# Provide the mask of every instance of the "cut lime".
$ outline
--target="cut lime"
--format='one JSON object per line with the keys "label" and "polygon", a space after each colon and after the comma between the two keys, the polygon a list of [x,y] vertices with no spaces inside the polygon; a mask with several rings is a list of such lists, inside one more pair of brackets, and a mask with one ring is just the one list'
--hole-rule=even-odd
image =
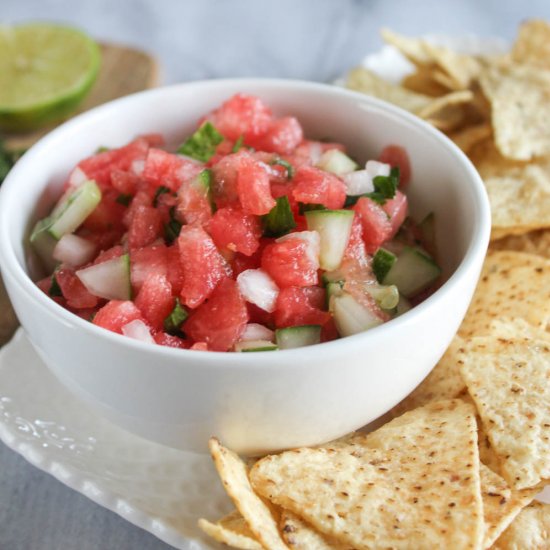
{"label": "cut lime", "polygon": [[61,118],[71,112],[84,97],[94,83],[100,64],[100,53],[98,45],[89,37],[80,31],[71,28],[48,24],[34,23],[14,27],[0,26],[0,128],[9,131],[21,131],[33,129]]}

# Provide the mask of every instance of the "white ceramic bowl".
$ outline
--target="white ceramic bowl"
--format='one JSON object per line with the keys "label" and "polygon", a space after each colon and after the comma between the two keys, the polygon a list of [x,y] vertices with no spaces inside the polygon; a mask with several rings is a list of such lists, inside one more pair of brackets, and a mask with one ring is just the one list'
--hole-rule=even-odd
{"label": "white ceramic bowl", "polygon": [[[5,284],[22,326],[43,360],[66,386],[109,419],[136,434],[177,448],[204,451],[209,437],[215,434],[236,451],[250,453],[320,443],[354,430],[382,415],[417,386],[439,359],[461,323],[478,278],[490,232],[490,211],[482,183],[471,163],[447,138],[417,118],[386,103],[332,86],[284,80],[239,79],[189,83],[140,93],[101,106],[66,123],[42,139],[17,163],[0,190],[0,264]],[[448,281],[428,299],[399,318],[367,332],[333,342],[295,350],[249,354],[186,351],[142,343],[94,326],[63,309],[39,290],[31,280],[32,259],[26,243],[33,221],[45,214],[59,194],[62,182],[76,162],[94,152],[99,145],[118,146],[145,132],[161,132],[175,144],[192,131],[198,118],[237,92],[258,94],[279,114],[297,115],[309,137],[327,137],[346,144],[352,154],[361,160],[376,157],[385,145],[395,143],[405,146],[412,160],[413,179],[408,191],[412,212],[418,217],[435,210],[439,257]]]}

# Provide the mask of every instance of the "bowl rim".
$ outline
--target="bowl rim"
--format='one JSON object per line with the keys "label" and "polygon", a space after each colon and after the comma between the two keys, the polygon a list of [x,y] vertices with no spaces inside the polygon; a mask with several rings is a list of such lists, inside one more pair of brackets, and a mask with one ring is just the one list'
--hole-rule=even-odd
{"label": "bowl rim", "polygon": [[[452,292],[472,270],[480,269],[488,244],[490,232],[490,206],[482,180],[470,160],[448,137],[418,117],[388,102],[334,85],[291,79],[251,78],[238,78],[202,80],[170,85],[139,92],[113,100],[76,116],[48,133],[29,149],[12,169],[0,189],[0,266],[4,276],[9,276],[13,286],[30,297],[34,304],[75,328],[87,331],[116,345],[122,345],[135,350],[180,360],[179,369],[187,364],[185,359],[192,359],[194,363],[202,363],[207,367],[251,366],[260,359],[263,364],[277,364],[277,368],[296,367],[296,363],[290,360],[292,355],[298,358],[307,356],[308,362],[313,362],[317,356],[330,352],[336,355],[346,346],[357,345],[366,339],[375,339],[384,332],[395,330],[404,325],[412,323],[446,293]],[[139,102],[144,97],[174,93],[179,89],[210,87],[217,88],[232,87],[236,85],[309,91],[356,100],[359,108],[366,106],[372,107],[386,115],[397,116],[429,136],[447,150],[455,157],[469,177],[468,186],[473,193],[474,213],[473,236],[459,264],[449,277],[431,296],[402,315],[365,332],[308,347],[249,354],[191,350],[155,345],[130,338],[94,325],[59,305],[40,290],[18,260],[9,238],[8,216],[2,214],[20,191],[19,174],[27,169],[49,144],[91,119],[109,111],[115,112],[119,106]]]}

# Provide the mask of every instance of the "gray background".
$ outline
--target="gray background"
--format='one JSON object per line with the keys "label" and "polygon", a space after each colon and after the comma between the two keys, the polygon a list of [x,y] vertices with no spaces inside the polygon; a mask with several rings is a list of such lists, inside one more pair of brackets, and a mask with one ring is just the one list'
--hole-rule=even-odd
{"label": "gray background", "polygon": [[[0,23],[11,23],[28,19],[52,20],[77,24],[98,39],[137,46],[155,54],[161,65],[161,83],[170,83],[208,78],[238,76],[265,76],[330,81],[360,60],[366,53],[381,47],[378,30],[382,25],[409,34],[436,33],[490,35],[512,40],[519,22],[524,18],[538,16],[550,19],[550,0],[190,0],[0,0]],[[69,489],[49,476],[37,470],[0,443],[0,550],[168,550],[169,546]]]}

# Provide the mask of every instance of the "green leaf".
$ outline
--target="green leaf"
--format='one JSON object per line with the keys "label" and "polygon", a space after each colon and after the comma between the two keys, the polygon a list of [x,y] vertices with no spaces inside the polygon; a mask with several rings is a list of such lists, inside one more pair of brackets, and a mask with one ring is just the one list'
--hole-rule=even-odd
{"label": "green leaf", "polygon": [[373,271],[379,283],[382,283],[388,273],[395,262],[397,258],[394,254],[383,248],[379,248],[373,257],[373,261],[372,265]]}
{"label": "green leaf", "polygon": [[388,176],[377,176],[373,179],[374,191],[360,195],[347,195],[344,207],[347,208],[356,204],[360,197],[366,197],[381,205],[385,204],[386,200],[394,198],[399,184],[399,167],[393,167]]}
{"label": "green leaf", "polygon": [[171,207],[169,211],[170,217],[170,221],[164,225],[165,239],[168,245],[173,243],[177,238],[181,230],[183,224],[177,219],[176,215],[176,211],[175,207]]}
{"label": "green leaf", "polygon": [[186,309],[182,306],[178,298],[176,298],[175,305],[171,313],[165,318],[164,323],[164,328],[167,333],[174,335],[181,335],[181,326],[188,317],[188,313]]}
{"label": "green leaf", "polygon": [[130,194],[119,194],[116,199],[116,202],[125,206],[128,206],[132,200],[134,195]]}
{"label": "green leaf", "polygon": [[233,146],[231,152],[233,153],[237,153],[243,146],[244,138],[242,134],[236,141]]}
{"label": "green leaf", "polygon": [[168,187],[161,185],[156,189],[153,200],[153,207],[157,207],[158,205],[158,200],[161,195],[168,193],[172,192],[171,191]]}
{"label": "green leaf", "polygon": [[207,162],[216,153],[216,148],[224,139],[223,135],[219,133],[213,125],[207,121],[191,136],[179,147],[177,152],[196,159],[203,162]]}
{"label": "green leaf", "polygon": [[51,277],[51,284],[48,292],[49,296],[54,297],[61,297],[63,296],[62,291],[57,281],[55,272],[54,272]]}
{"label": "green leaf", "polygon": [[97,154],[109,151],[110,149],[109,147],[103,146],[99,146],[97,149],[95,154]]}
{"label": "green leaf", "polygon": [[279,165],[285,168],[287,172],[287,179],[290,180],[294,177],[294,168],[290,163],[285,160],[280,158],[277,158],[270,162],[271,165]]}
{"label": "green leaf", "polygon": [[279,237],[289,232],[297,226],[291,209],[289,201],[287,196],[282,196],[276,199],[276,204],[267,215],[262,216],[264,231],[264,236],[269,237]]}

